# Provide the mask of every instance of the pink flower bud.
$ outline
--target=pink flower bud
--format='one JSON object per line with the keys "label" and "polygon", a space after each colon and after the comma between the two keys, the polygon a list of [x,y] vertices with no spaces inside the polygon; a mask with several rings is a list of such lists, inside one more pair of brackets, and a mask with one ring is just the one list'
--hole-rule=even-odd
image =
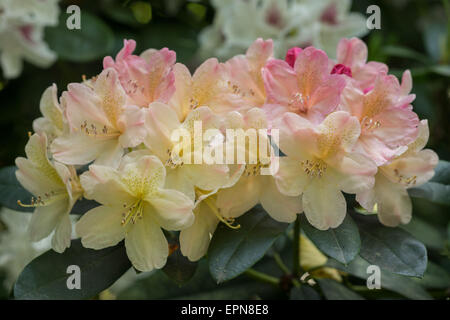
{"label": "pink flower bud", "polygon": [[352,77],[352,72],[350,68],[342,64],[336,64],[333,68],[331,72],[331,74],[344,74],[350,77]]}
{"label": "pink flower bud", "polygon": [[300,53],[302,50],[302,48],[297,47],[293,47],[289,49],[286,54],[285,61],[293,68],[297,57]]}

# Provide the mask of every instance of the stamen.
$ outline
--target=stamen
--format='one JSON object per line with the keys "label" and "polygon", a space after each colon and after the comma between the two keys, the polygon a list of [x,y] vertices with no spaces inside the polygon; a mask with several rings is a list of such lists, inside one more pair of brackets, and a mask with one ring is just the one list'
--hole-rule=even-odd
{"label": "stamen", "polygon": [[218,208],[215,205],[211,200],[211,198],[207,198],[203,200],[213,212],[219,220],[232,229],[238,229],[241,227],[240,224],[236,225],[232,225],[235,223],[235,219],[233,218],[226,218],[221,215]]}
{"label": "stamen", "polygon": [[398,183],[399,183],[403,184],[407,186],[414,185],[417,183],[417,177],[416,175],[407,177],[408,176],[401,175],[398,170],[399,169],[394,169],[394,172],[398,179]]}
{"label": "stamen", "polygon": [[366,129],[367,130],[372,130],[377,128],[381,126],[381,125],[380,121],[374,121],[372,118],[364,117],[361,122],[362,127]]}
{"label": "stamen", "polygon": [[312,178],[316,177],[320,178],[323,176],[327,169],[327,164],[321,160],[317,160],[309,160],[301,161],[301,165],[305,173]]}
{"label": "stamen", "polygon": [[291,99],[288,103],[288,106],[292,111],[297,112],[306,113],[308,110],[308,103],[309,105],[310,96],[309,95],[305,96],[304,97],[302,93],[296,92],[298,93],[293,94]]}
{"label": "stamen", "polygon": [[128,206],[129,205],[125,204],[122,206],[127,210],[122,214],[123,218],[121,221],[121,226],[125,226],[131,221],[134,225],[138,219],[142,219],[143,217],[143,200],[139,200]]}
{"label": "stamen", "polygon": [[44,197],[40,196],[34,197],[33,195],[29,204],[24,204],[21,200],[17,200],[17,204],[22,207],[39,207],[46,206],[67,195],[65,192],[59,192],[57,193],[53,191],[48,192],[44,193]]}
{"label": "stamen", "polygon": [[100,137],[108,137],[112,138],[116,137],[120,135],[120,132],[116,131],[116,132],[109,131],[109,130],[106,125],[104,125],[101,131],[101,133],[98,132],[96,125],[91,123],[89,126],[86,120],[80,125],[80,130],[89,136]]}
{"label": "stamen", "polygon": [[270,163],[266,164],[261,163],[258,159],[258,162],[255,164],[246,164],[243,174],[243,176],[256,176],[260,175],[261,168],[268,168],[270,165]]}

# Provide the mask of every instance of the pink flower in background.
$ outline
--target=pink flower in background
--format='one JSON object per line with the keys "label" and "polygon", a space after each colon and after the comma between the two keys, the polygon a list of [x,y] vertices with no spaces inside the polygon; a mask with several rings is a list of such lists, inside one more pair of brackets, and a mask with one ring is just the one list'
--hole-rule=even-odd
{"label": "pink flower in background", "polygon": [[298,54],[293,68],[286,62],[282,60],[271,60],[263,70],[263,75],[265,87],[268,95],[267,104],[265,109],[268,113],[270,118],[275,119],[281,116],[286,112],[293,112],[315,123],[320,123],[325,117],[336,109],[340,100],[340,95],[346,83],[342,75],[330,74],[330,62],[326,54],[322,51],[309,46]]}
{"label": "pink flower in background", "polygon": [[124,47],[117,55],[115,60],[111,57],[105,57],[103,63],[104,69],[113,68],[117,71],[121,83],[126,93],[132,100],[135,105],[142,107],[147,107],[150,103],[155,101],[167,103],[175,91],[174,82],[175,80],[172,68],[176,60],[176,56],[175,52],[164,48],[160,50],[150,49],[137,56],[132,54],[136,46],[135,40],[124,40]]}

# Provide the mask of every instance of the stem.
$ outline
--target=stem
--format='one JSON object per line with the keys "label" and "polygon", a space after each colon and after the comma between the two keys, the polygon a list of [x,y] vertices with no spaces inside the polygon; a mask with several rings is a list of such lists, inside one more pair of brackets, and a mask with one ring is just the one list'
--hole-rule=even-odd
{"label": "stem", "polygon": [[298,215],[294,225],[294,240],[293,238],[294,243],[293,262],[293,274],[295,278],[299,277],[300,275],[300,223],[300,216]]}
{"label": "stem", "polygon": [[279,279],[277,279],[277,278],[261,272],[255,270],[250,268],[251,269],[246,270],[245,273],[245,274],[254,279],[259,281],[277,286],[279,286]]}
{"label": "stem", "polygon": [[273,256],[275,260],[276,263],[283,272],[287,275],[291,273],[291,272],[287,266],[286,266],[282,260],[280,255],[278,253],[274,253]]}

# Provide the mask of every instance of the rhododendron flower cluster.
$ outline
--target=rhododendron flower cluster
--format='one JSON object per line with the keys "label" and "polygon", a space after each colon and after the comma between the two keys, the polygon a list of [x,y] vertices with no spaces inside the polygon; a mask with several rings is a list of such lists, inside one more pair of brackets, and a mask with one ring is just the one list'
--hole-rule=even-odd
{"label": "rhododendron flower cluster", "polygon": [[[29,228],[33,242],[53,234],[52,247],[60,253],[70,246],[71,232],[69,214],[75,203],[83,198],[97,201],[97,206],[83,214],[76,225],[76,233],[86,248],[101,249],[125,241],[127,255],[136,269],[146,271],[165,266],[169,251],[165,231],[179,231],[180,252],[193,262],[201,258],[207,253],[210,240],[220,222],[233,229],[241,226],[234,220],[259,203],[275,221],[290,223],[302,212],[313,226],[321,230],[338,227],[346,216],[347,204],[343,193],[352,194],[363,208],[378,215],[383,224],[391,226],[410,222],[412,208],[407,189],[424,183],[433,176],[439,158],[432,150],[423,150],[428,140],[428,124],[414,113],[411,74],[406,70],[401,81],[389,74],[387,65],[367,61],[367,48],[360,39],[341,39],[334,61],[324,52],[313,47],[289,49],[284,60],[273,58],[273,40],[256,39],[244,55],[238,55],[223,63],[214,58],[205,61],[192,73],[182,63],[176,63],[176,53],[168,49],[150,49],[139,55],[134,54],[136,42],[125,39],[123,48],[115,58],[105,57],[101,74],[67,86],[58,99],[56,84],[50,87],[43,94],[40,105],[43,116],[35,121],[26,150],[27,158],[18,158],[16,175],[21,184],[34,195],[30,203],[20,205],[36,207]],[[255,141],[265,149],[252,149],[250,134],[241,146],[228,145],[232,129],[241,132],[256,132]],[[202,158],[203,149],[198,151],[196,133],[201,132],[204,148],[215,158],[225,154],[233,161],[219,162],[203,157],[203,162],[189,160]],[[181,132],[188,137],[181,150],[173,132]],[[274,155],[274,149],[281,150],[281,156]],[[242,154],[244,161],[237,160]]]}

